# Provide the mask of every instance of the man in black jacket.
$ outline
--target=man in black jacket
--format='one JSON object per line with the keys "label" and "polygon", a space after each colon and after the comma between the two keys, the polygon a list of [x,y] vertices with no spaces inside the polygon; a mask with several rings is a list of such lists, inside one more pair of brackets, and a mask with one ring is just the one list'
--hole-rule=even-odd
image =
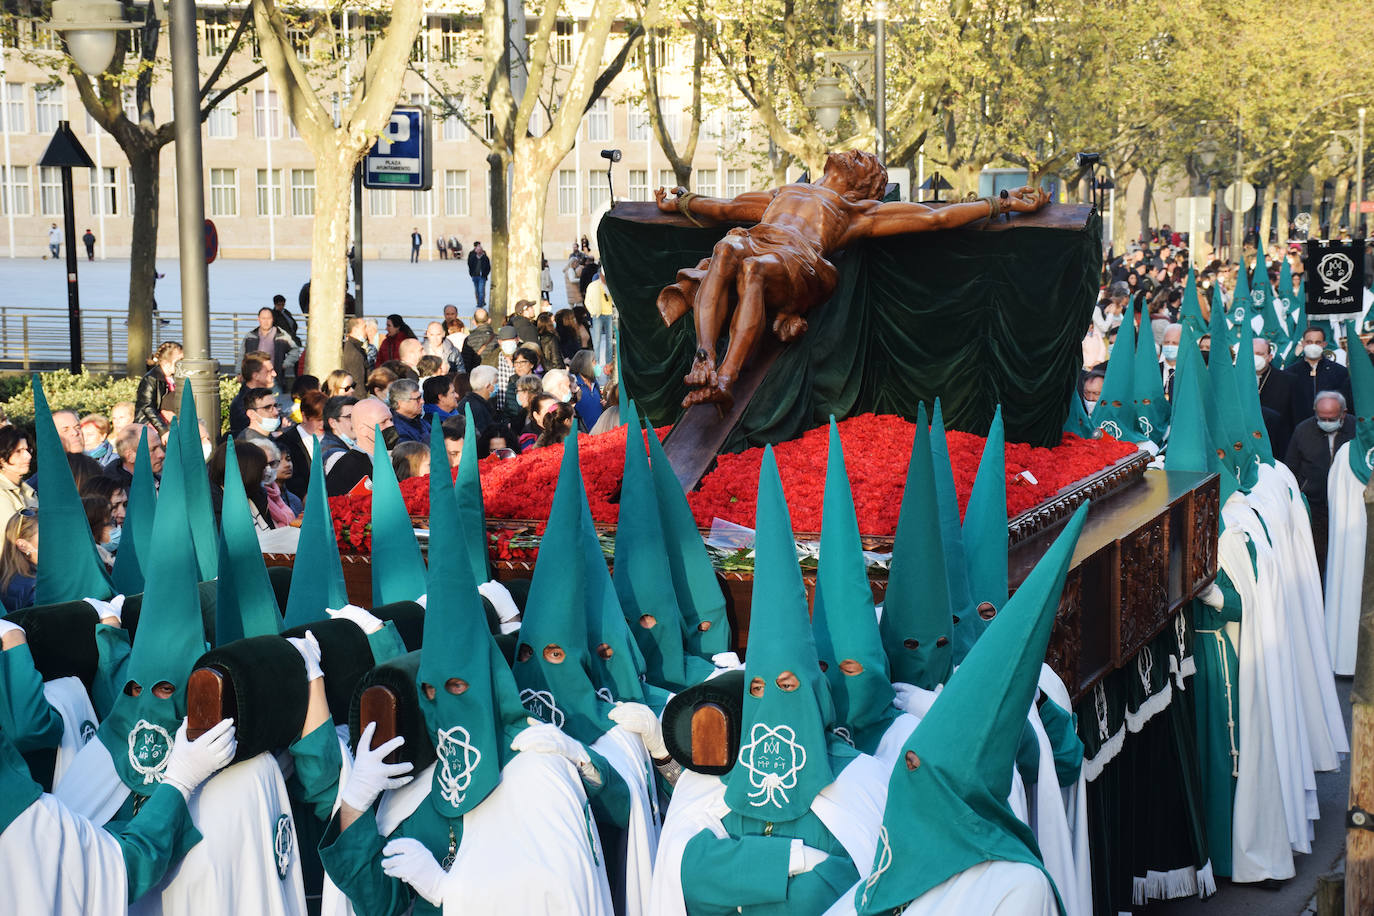
{"label": "man in black jacket", "polygon": [[274,324],[289,336],[293,344],[298,350],[301,346],[298,330],[298,324],[294,317],[287,308],[287,302],[284,295],[276,294],[273,299]]}
{"label": "man in black jacket", "polygon": [[1294,475],[1310,506],[1312,535],[1318,564],[1324,578],[1328,533],[1328,513],[1327,490],[1328,475],[1334,456],[1341,446],[1354,438],[1356,425],[1354,417],[1347,413],[1344,395],[1337,391],[1321,391],[1315,399],[1313,416],[1302,421],[1295,427],[1284,460]]}
{"label": "man in black jacket", "polygon": [[366,340],[366,329],[365,320],[360,317],[348,318],[345,324],[346,335],[343,342],[339,368],[351,375],[358,390],[362,389],[369,371],[369,364],[364,344]]}
{"label": "man in black jacket", "polygon": [[1286,455],[1290,437],[1293,429],[1293,404],[1298,380],[1271,366],[1274,353],[1273,344],[1264,338],[1253,338],[1254,361],[1261,406],[1274,411],[1275,416],[1272,428],[1268,430],[1273,451],[1276,456]]}
{"label": "man in black jacket", "polygon": [[477,307],[486,307],[485,291],[491,269],[490,260],[479,241],[473,243],[472,249],[468,256],[468,266],[474,289]]}
{"label": "man in black jacket", "polygon": [[1324,331],[1316,326],[1307,328],[1302,337],[1302,359],[1284,370],[1296,380],[1292,412],[1293,423],[1298,423],[1314,415],[1313,405],[1318,393],[1325,391],[1338,391],[1344,396],[1347,405],[1353,404],[1353,400],[1348,370],[1325,355],[1327,344]]}

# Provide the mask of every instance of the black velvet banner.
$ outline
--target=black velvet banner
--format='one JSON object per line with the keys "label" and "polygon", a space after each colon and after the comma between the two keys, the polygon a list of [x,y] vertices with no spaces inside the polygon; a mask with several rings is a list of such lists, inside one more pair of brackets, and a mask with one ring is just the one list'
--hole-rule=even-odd
{"label": "black velvet banner", "polygon": [[[724,447],[727,452],[789,439],[828,420],[869,412],[915,416],[918,403],[940,397],[947,427],[984,435],[999,401],[1003,405],[1007,439],[1049,446],[1058,443],[1081,360],[1081,345],[1098,291],[1101,221],[1094,213],[1080,229],[1024,227],[994,231],[963,229],[870,240],[836,256],[840,284],[830,300],[809,314],[809,331],[780,355]],[[659,290],[674,280],[676,271],[706,258],[727,227],[702,229],[629,220],[611,213],[600,224],[597,243],[620,319],[624,390],[658,427],[675,422],[686,390],[682,381],[696,347],[692,313],[665,328],[654,304]]]}

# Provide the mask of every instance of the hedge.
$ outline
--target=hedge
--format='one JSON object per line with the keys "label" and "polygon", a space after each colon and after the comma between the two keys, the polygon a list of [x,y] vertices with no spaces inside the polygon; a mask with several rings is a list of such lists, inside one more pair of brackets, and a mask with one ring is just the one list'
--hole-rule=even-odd
{"label": "hedge", "polygon": [[[46,398],[52,410],[71,409],[83,416],[94,413],[102,414],[108,417],[113,406],[122,401],[134,402],[140,380],[136,378],[120,378],[84,371],[78,375],[65,370],[41,373]],[[0,395],[9,395],[0,406],[10,421],[17,426],[31,429],[35,420],[31,376],[10,376],[0,381]],[[219,382],[221,413],[221,431],[228,428],[228,403],[236,396],[240,384],[237,378],[221,378]]]}

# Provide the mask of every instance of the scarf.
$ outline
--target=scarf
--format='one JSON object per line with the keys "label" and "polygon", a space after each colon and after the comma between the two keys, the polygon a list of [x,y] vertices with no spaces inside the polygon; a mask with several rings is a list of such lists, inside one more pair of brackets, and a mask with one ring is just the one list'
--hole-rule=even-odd
{"label": "scarf", "polygon": [[263,486],[263,490],[267,497],[269,511],[274,527],[287,527],[295,520],[295,515],[282,497],[279,484],[275,483]]}

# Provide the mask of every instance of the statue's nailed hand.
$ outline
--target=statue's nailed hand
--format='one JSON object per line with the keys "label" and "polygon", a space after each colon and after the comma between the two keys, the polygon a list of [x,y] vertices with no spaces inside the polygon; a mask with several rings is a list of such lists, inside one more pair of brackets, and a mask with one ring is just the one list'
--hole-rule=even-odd
{"label": "statue's nailed hand", "polygon": [[1002,200],[1002,212],[1010,211],[1017,212],[1035,212],[1044,207],[1049,201],[1049,194],[1042,189],[1031,186],[1025,186],[1008,192],[1008,197]]}
{"label": "statue's nailed hand", "polygon": [[[669,190],[660,187],[655,190],[655,198],[657,206],[662,212],[677,212],[677,197],[687,193],[687,188],[675,187]],[[673,195],[671,198],[669,194]]]}

